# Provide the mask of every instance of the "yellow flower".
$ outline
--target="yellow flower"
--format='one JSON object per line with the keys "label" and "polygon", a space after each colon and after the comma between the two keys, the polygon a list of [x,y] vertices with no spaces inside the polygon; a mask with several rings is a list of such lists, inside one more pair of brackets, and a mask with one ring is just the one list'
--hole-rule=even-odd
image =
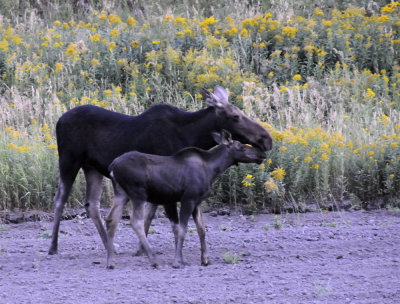
{"label": "yellow flower", "polygon": [[100,65],[99,59],[98,61],[96,58],[93,58],[91,62],[92,66],[95,67],[99,65]]}
{"label": "yellow flower", "polygon": [[248,174],[242,181],[242,184],[246,187],[254,186],[255,185],[253,181],[254,181],[254,177],[252,175]]}
{"label": "yellow flower", "polygon": [[247,29],[243,28],[240,33],[240,35],[247,38],[248,37],[248,33]]}
{"label": "yellow flower", "polygon": [[136,21],[133,17],[129,17],[127,20],[127,23],[132,26],[135,26],[136,25]]}
{"label": "yellow flower", "polygon": [[323,16],[324,15],[321,9],[320,8],[316,8],[313,13],[315,15],[319,16]]}
{"label": "yellow flower", "polygon": [[138,47],[139,43],[137,40],[131,42],[131,47],[134,48]]}
{"label": "yellow flower", "polygon": [[67,55],[72,56],[77,54],[78,53],[77,49],[77,45],[73,43],[70,43],[67,48],[66,51]]}
{"label": "yellow flower", "polygon": [[275,191],[278,189],[278,186],[277,186],[272,178],[271,178],[266,182],[264,184],[265,188],[270,192]]}
{"label": "yellow flower", "polygon": [[110,96],[113,92],[110,90],[106,90],[103,92],[106,96]]}
{"label": "yellow flower", "polygon": [[325,153],[324,152],[321,156],[321,160],[327,162],[329,159],[328,155]]}
{"label": "yellow flower", "polygon": [[293,76],[293,80],[298,81],[302,80],[301,79],[301,75],[299,74],[297,74]]}
{"label": "yellow flower", "polygon": [[62,67],[62,63],[58,63],[60,62],[56,63],[56,67],[55,72],[61,71],[63,66]]}
{"label": "yellow flower", "polygon": [[283,152],[287,151],[287,148],[284,146],[283,146],[279,149],[282,153]]}
{"label": "yellow flower", "polygon": [[271,172],[272,178],[278,181],[283,179],[286,174],[284,169],[282,168],[279,168],[275,169],[275,170]]}
{"label": "yellow flower", "polygon": [[14,145],[16,144],[10,143],[8,146],[8,148],[16,151],[17,149],[18,148]]}
{"label": "yellow flower", "polygon": [[382,23],[390,21],[390,18],[386,15],[381,15],[378,19],[379,22]]}
{"label": "yellow flower", "polygon": [[296,33],[297,33],[298,29],[295,27],[284,27],[282,30],[282,34],[285,36],[291,36],[289,37],[294,38]]}
{"label": "yellow flower", "polygon": [[50,144],[47,146],[51,149],[57,149],[57,146],[54,144]]}
{"label": "yellow flower", "polygon": [[374,98],[376,94],[369,88],[368,88],[365,96],[368,98]]}
{"label": "yellow flower", "polygon": [[108,18],[109,22],[114,23],[120,23],[122,22],[119,16],[118,16],[114,14],[110,14]]}
{"label": "yellow flower", "polygon": [[116,28],[115,28],[111,30],[110,33],[113,37],[117,37],[119,34],[119,30]]}
{"label": "yellow flower", "polygon": [[91,36],[90,35],[90,40],[94,42],[99,42],[101,38],[101,35],[97,33],[95,34]]}
{"label": "yellow flower", "polygon": [[305,163],[307,163],[311,162],[312,159],[310,155],[307,155],[305,159],[304,158]]}
{"label": "yellow flower", "polygon": [[115,47],[116,47],[116,43],[114,42],[110,42],[108,45],[108,49],[112,52]]}

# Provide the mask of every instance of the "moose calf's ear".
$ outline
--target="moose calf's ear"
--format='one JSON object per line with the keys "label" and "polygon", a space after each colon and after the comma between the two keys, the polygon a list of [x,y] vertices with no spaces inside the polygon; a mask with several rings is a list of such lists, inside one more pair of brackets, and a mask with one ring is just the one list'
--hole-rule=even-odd
{"label": "moose calf's ear", "polygon": [[232,141],[232,136],[230,132],[224,129],[221,132],[221,136],[223,140],[227,143],[231,143]]}
{"label": "moose calf's ear", "polygon": [[212,136],[214,140],[217,144],[221,144],[222,140],[222,138],[221,134],[216,132],[212,132]]}

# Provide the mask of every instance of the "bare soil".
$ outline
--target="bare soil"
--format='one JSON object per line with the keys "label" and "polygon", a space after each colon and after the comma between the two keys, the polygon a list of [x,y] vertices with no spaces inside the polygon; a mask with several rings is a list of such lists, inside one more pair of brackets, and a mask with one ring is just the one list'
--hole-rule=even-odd
{"label": "bare soil", "polygon": [[119,253],[115,258],[116,269],[110,271],[105,268],[106,253],[91,220],[80,218],[62,221],[58,255],[50,256],[46,253],[50,244],[51,222],[47,221],[12,224],[0,224],[0,303],[394,303],[400,303],[400,214],[386,211],[357,211],[353,212],[342,212],[245,216],[238,215],[213,217],[206,213],[207,239],[212,264],[206,267],[200,265],[200,248],[195,226],[191,221],[183,253],[189,265],[182,269],[174,269],[171,265],[173,257],[173,236],[168,220],[164,218],[154,219],[150,232],[149,241],[165,265],[160,269],[153,269],[145,256],[135,257],[131,255],[138,241],[127,220],[122,221],[116,235]]}

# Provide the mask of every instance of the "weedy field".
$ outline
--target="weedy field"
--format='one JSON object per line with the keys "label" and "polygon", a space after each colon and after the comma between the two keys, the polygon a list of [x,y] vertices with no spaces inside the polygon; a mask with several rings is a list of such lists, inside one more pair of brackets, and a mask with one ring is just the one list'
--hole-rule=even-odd
{"label": "weedy field", "polygon": [[[356,209],[370,205],[400,207],[400,90],[400,3],[396,1],[310,1],[220,1],[197,0],[193,3],[186,1],[79,1],[80,8],[66,1],[4,1],[0,10],[0,209],[52,209],[52,200],[58,181],[57,148],[54,131],[57,120],[68,109],[85,104],[92,104],[131,115],[139,114],[154,104],[168,103],[190,111],[206,107],[199,93],[200,86],[211,90],[217,84],[229,89],[231,101],[272,133],[275,145],[262,166],[242,165],[231,169],[215,183],[212,195],[207,203],[212,206],[227,205],[248,210],[289,208],[302,212],[311,202],[324,210],[345,203],[351,208]],[[80,176],[70,200],[70,206],[79,206],[84,185]],[[108,205],[112,190],[107,182],[102,202]]]}

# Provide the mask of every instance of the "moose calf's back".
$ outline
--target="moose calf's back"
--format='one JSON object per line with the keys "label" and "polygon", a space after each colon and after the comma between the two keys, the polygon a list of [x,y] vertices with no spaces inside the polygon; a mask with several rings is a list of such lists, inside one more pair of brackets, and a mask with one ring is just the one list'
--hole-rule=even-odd
{"label": "moose calf's back", "polygon": [[210,184],[207,170],[204,161],[201,156],[202,152],[200,149],[191,148],[186,150],[185,153],[170,157],[146,154],[135,151],[126,153],[114,160],[110,166],[109,169],[114,179],[129,195],[133,199],[148,201],[155,204],[163,204],[174,203],[180,200],[183,193],[201,197],[205,196],[208,192]]}

